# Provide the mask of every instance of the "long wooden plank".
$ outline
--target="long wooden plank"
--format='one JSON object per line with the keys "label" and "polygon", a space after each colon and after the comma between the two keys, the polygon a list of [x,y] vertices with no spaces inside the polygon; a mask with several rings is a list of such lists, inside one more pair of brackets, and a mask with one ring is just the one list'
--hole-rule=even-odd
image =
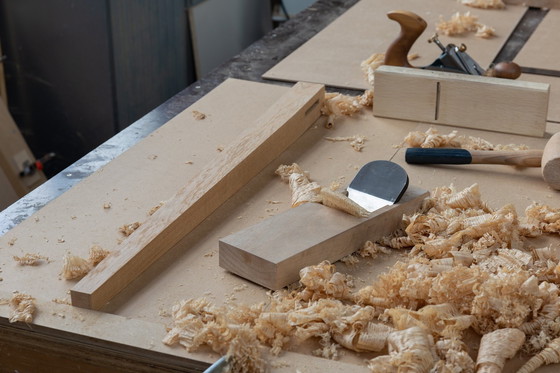
{"label": "long wooden plank", "polygon": [[490,39],[480,39],[472,33],[451,37],[440,35],[442,43],[465,44],[468,48],[468,53],[484,68],[488,67],[520,20],[527,8],[520,6],[510,6],[501,10],[491,10],[477,9],[463,5],[456,1],[442,0],[394,0],[390,1],[368,0],[361,0],[319,33],[273,67],[263,75],[263,78],[286,81],[304,81],[320,83],[330,86],[357,89],[370,89],[371,87],[361,69],[360,64],[374,53],[384,53],[390,44],[399,34],[400,26],[386,17],[387,12],[400,9],[414,12],[426,20],[429,26],[415,43],[411,51],[418,54],[419,58],[411,62],[415,66],[429,65],[437,58],[441,51],[433,44],[426,42],[436,31],[436,25],[442,16],[446,21],[456,12],[464,13],[468,11],[479,18],[479,22],[495,28],[497,36]]}
{"label": "long wooden plank", "polygon": [[375,93],[375,102],[373,111],[376,116],[489,130],[493,131],[542,137],[545,133],[550,88],[548,84],[468,75],[389,66],[381,66],[375,73],[376,88]]}
{"label": "long wooden plank", "polygon": [[72,304],[83,308],[98,309],[102,307],[189,232],[236,192],[307,130],[310,125],[318,119],[324,94],[324,86],[306,83],[298,83],[261,116],[250,129],[226,148],[215,159],[162,207],[158,210],[115,251],[77,284],[71,291]]}
{"label": "long wooden plank", "polygon": [[412,213],[419,208],[423,200],[428,196],[428,192],[418,187],[410,187],[399,203],[376,210],[366,218],[357,218],[348,214],[319,204],[307,203],[265,220],[258,224],[224,238],[219,241],[219,260],[220,266],[244,278],[273,290],[277,290],[300,279],[299,272],[301,268],[327,260],[333,263],[359,249],[367,240],[376,241],[398,229],[403,215]]}

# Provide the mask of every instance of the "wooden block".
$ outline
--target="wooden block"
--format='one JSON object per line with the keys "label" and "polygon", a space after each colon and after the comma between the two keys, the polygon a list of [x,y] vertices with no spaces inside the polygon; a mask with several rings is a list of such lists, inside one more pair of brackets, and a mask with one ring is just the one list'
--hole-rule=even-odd
{"label": "wooden block", "polygon": [[251,227],[221,239],[219,243],[219,262],[220,266],[240,276],[270,289],[276,290],[299,280],[299,272],[301,268],[327,260],[334,262],[356,251],[368,240],[375,241],[390,234],[398,228],[403,214],[409,214],[418,209],[428,192],[412,185],[397,204],[379,209],[366,218],[358,218],[337,210],[314,203],[307,203],[288,210]]}
{"label": "wooden block", "polygon": [[382,66],[375,72],[375,95],[373,112],[375,116],[449,125],[508,133],[542,137],[545,131],[550,87],[549,84],[486,77],[390,66]]}
{"label": "wooden block", "polygon": [[98,309],[102,307],[182,238],[199,224],[224,202],[239,190],[299,137],[319,118],[324,94],[324,86],[306,83],[298,83],[285,94],[248,128],[238,139],[234,141],[147,220],[114,251],[76,285],[71,291],[72,305],[85,308]]}

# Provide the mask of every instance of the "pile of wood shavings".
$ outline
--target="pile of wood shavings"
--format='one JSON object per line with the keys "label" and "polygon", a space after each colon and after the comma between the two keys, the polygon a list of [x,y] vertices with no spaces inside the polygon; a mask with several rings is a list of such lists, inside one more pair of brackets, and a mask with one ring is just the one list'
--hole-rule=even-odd
{"label": "pile of wood shavings", "polygon": [[61,275],[65,280],[78,279],[83,277],[87,274],[105,258],[109,255],[109,251],[104,249],[98,245],[94,245],[90,248],[88,260],[68,253],[63,258],[63,267],[61,271]]}
{"label": "pile of wood shavings", "polygon": [[12,296],[9,300],[4,299],[0,299],[0,304],[8,304],[11,309],[9,320],[10,323],[19,322],[24,322],[28,324],[32,323],[33,319],[33,316],[36,311],[35,298],[29,295],[15,291]]}
{"label": "pile of wood shavings", "polygon": [[501,0],[460,0],[460,3],[474,8],[491,9],[504,9],[505,5],[503,1]]}
{"label": "pile of wood shavings", "polygon": [[[362,70],[365,75],[368,82],[371,86],[374,86],[374,80],[375,72],[378,68],[384,64],[385,57],[385,53],[373,53],[369,58],[361,62],[360,66]],[[420,57],[417,53],[412,53],[407,55],[408,60],[411,61]]]}
{"label": "pile of wood shavings", "polygon": [[[192,299],[180,302],[173,309],[174,323],[163,342],[170,345],[179,343],[192,351],[205,344],[222,354],[234,338],[241,339],[240,330],[244,330],[255,361],[261,362],[263,350],[268,349],[273,355],[309,340],[317,344],[316,355],[336,359],[344,350],[381,352],[380,356],[371,359],[366,363],[372,371],[396,372],[403,368],[417,372],[448,372],[501,371],[506,361],[522,348],[526,353],[537,354],[521,371],[527,373],[539,365],[558,361],[560,341],[560,292],[560,247],[532,247],[529,238],[547,233],[557,235],[560,231],[560,210],[536,203],[528,208],[524,217],[519,217],[511,204],[495,210],[483,202],[477,184],[460,191],[456,191],[452,186],[434,189],[419,213],[404,217],[402,230],[376,244],[371,243],[358,253],[362,255],[406,247],[411,250],[407,258],[399,261],[369,285],[356,290],[352,278],[335,270],[334,266],[327,262],[301,269],[299,287],[269,293],[267,302],[250,306],[237,304],[218,307],[203,299]],[[467,332],[482,335],[481,343],[473,348],[466,339]],[[262,369],[247,367],[236,371],[256,372]],[[232,361],[248,357],[229,355]]]}
{"label": "pile of wood shavings", "polygon": [[361,96],[350,96],[334,92],[325,94],[325,99],[321,111],[322,115],[328,116],[326,126],[329,129],[333,126],[336,119],[342,116],[351,116],[356,113],[360,112],[363,108],[372,107],[373,103],[373,90],[366,90]]}
{"label": "pile of wood shavings", "polygon": [[436,26],[436,30],[437,32],[447,36],[453,36],[462,35],[471,32],[475,32],[477,37],[489,39],[495,36],[495,30],[491,27],[478,22],[478,17],[473,15],[469,12],[462,13],[456,12],[451,16],[450,20],[446,21],[441,16],[439,22]]}
{"label": "pile of wood shavings", "polygon": [[404,138],[403,145],[410,147],[435,148],[441,147],[456,148],[462,148],[472,150],[494,150],[498,151],[505,150],[528,150],[527,146],[523,144],[493,144],[486,140],[478,137],[458,135],[458,131],[454,130],[448,134],[442,134],[431,126],[426,132],[416,131],[411,132]]}

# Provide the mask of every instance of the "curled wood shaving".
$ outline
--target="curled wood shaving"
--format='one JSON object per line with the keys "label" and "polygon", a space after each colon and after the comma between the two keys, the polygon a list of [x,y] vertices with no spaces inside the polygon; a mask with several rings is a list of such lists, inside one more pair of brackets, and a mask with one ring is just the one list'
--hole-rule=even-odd
{"label": "curled wood shaving", "polygon": [[418,327],[412,327],[407,329],[390,333],[388,337],[389,349],[389,359],[382,357],[375,358],[369,361],[368,366],[373,372],[380,371],[387,371],[385,367],[392,367],[391,372],[396,368],[400,371],[405,371],[423,373],[429,372],[437,360],[433,338],[424,330]]}
{"label": "curled wood shaving", "polygon": [[68,252],[63,259],[63,267],[61,273],[62,277],[68,280],[81,278],[90,272],[92,268],[98,265],[110,252],[97,245],[93,245],[90,249],[88,259],[84,259],[80,257],[72,255]]}
{"label": "curled wood shaving", "polygon": [[491,9],[504,9],[505,5],[503,1],[501,0],[460,0],[460,3],[474,8]]}
{"label": "curled wood shaving", "polygon": [[89,252],[89,256],[88,261],[93,266],[97,266],[104,258],[108,256],[110,252],[109,251],[102,248],[102,247],[98,245],[94,245],[90,248]]}
{"label": "curled wood shaving", "polygon": [[516,373],[531,373],[537,370],[540,366],[551,364],[560,363],[560,338],[555,338],[540,352],[534,356],[521,367]]}
{"label": "curled wood shaving", "polygon": [[335,92],[331,93],[325,93],[325,99],[321,111],[322,114],[328,117],[326,127],[331,128],[336,120],[336,119],[342,116],[351,116],[359,112],[364,108],[372,106],[373,100],[373,90],[366,90],[361,96],[350,96]]}
{"label": "curled wood shaving", "polygon": [[28,324],[32,323],[34,314],[36,310],[35,300],[32,296],[19,292],[15,292],[11,298],[8,303],[11,309],[9,320],[10,323],[19,322],[24,322]]}
{"label": "curled wood shaving", "polygon": [[440,134],[438,130],[431,127],[425,132],[417,131],[410,132],[404,139],[403,144],[409,147],[436,148],[440,147],[461,148],[472,150],[528,150],[527,146],[523,144],[497,144],[495,145],[484,139],[472,136],[468,136],[458,135],[458,132],[454,130],[448,134]]}
{"label": "curled wood shaving", "polygon": [[26,253],[23,257],[13,256],[13,258],[19,265],[24,266],[34,266],[40,264],[40,262],[45,261],[49,262],[49,258],[38,254]]}
{"label": "curled wood shaving", "polygon": [[476,368],[478,372],[497,373],[501,373],[507,359],[512,358],[517,352],[522,345],[525,339],[525,334],[518,329],[511,328],[500,329],[490,333],[483,335],[480,343],[480,347],[476,363]]}
{"label": "curled wood shaving", "polygon": [[363,149],[365,141],[367,140],[365,136],[359,135],[353,135],[355,136],[343,137],[325,137],[325,141],[326,140],[334,142],[341,142],[343,141],[350,142],[350,144],[355,151],[359,152]]}
{"label": "curled wood shaving", "polygon": [[63,267],[61,273],[62,277],[66,279],[66,280],[77,279],[84,277],[92,269],[92,265],[86,260],[80,257],[72,255],[68,253],[63,257]]}
{"label": "curled wood shaving", "polygon": [[282,165],[277,168],[276,172],[284,181],[288,180],[290,188],[292,192],[292,207],[296,207],[304,203],[311,202],[320,203],[328,207],[335,208],[358,217],[365,217],[369,215],[369,212],[343,194],[321,186],[318,183],[310,181],[308,173],[302,171],[298,164],[291,165]]}
{"label": "curled wood shaving", "polygon": [[[368,83],[374,87],[374,74],[377,69],[384,64],[385,57],[385,53],[374,53],[365,60],[361,62],[360,66],[367,79]],[[407,55],[408,60],[411,61],[420,57],[417,53],[411,53]]]}
{"label": "curled wood shaving", "polygon": [[119,230],[123,235],[127,237],[131,235],[136,229],[138,229],[141,224],[140,222],[133,222],[135,223],[127,224],[126,224],[120,227]]}
{"label": "curled wood shaving", "polygon": [[484,38],[489,38],[495,36],[493,28],[478,22],[478,17],[473,15],[469,12],[462,13],[456,11],[447,22],[441,16],[439,22],[436,26],[436,31],[447,36],[453,36],[462,35],[469,32],[477,32],[476,36]]}

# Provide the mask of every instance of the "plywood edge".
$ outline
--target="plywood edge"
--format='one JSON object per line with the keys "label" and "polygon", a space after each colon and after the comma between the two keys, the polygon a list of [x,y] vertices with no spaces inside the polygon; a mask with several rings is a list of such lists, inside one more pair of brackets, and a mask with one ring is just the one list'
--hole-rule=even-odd
{"label": "plywood edge", "polygon": [[85,277],[71,290],[72,304],[80,307],[98,309],[102,307],[182,238],[192,230],[298,138],[319,118],[324,94],[324,86],[307,83],[298,83],[293,87],[249,127],[248,131],[235,140],[195,177],[173,196],[164,206],[159,209],[115,250]]}
{"label": "plywood edge", "polygon": [[[21,343],[49,353],[63,353],[70,351],[95,364],[109,364],[114,369],[120,368],[125,371],[150,372],[160,367],[166,371],[203,371],[221,356],[207,350],[196,352],[189,352],[181,347],[165,345],[162,341],[167,332],[165,324],[74,307],[42,299],[36,299],[35,304],[38,310],[31,324],[9,322],[10,310],[7,305],[0,306],[0,335],[10,338],[9,343],[17,346]],[[302,369],[307,372],[368,372],[367,366],[330,360],[285,350],[280,356],[264,355],[274,373],[293,372],[295,368]],[[12,294],[0,291],[0,299],[9,299]]]}

